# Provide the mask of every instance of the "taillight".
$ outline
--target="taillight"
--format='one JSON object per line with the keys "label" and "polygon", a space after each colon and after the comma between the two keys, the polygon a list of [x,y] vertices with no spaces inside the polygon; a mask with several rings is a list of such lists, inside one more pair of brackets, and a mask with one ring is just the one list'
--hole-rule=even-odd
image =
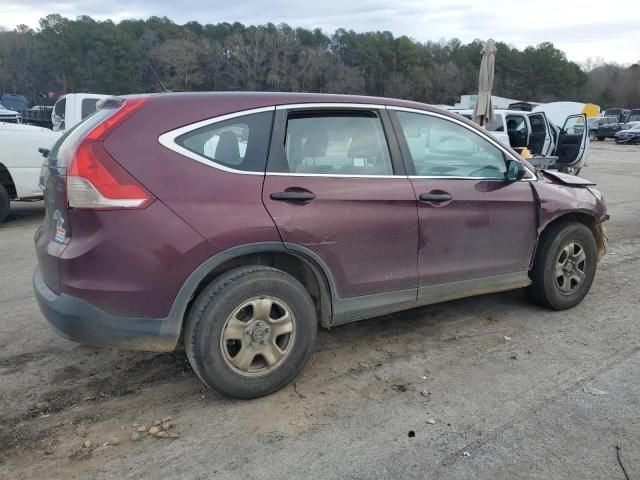
{"label": "taillight", "polygon": [[127,100],[122,107],[107,119],[98,125],[85,136],[78,145],[67,169],[67,197],[69,207],[80,209],[128,209],[143,208],[153,201],[153,195],[146,189],[109,155],[105,148],[102,140],[107,136],[109,132],[128,117],[144,103],[144,99]]}

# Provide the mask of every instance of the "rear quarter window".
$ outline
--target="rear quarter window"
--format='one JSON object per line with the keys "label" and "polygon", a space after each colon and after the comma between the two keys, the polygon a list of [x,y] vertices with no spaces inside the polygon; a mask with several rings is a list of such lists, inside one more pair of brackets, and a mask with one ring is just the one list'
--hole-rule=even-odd
{"label": "rear quarter window", "polygon": [[273,111],[244,115],[221,121],[190,131],[176,138],[175,143],[192,154],[190,158],[200,159],[217,164],[223,167],[235,170],[257,172],[265,172],[273,115]]}

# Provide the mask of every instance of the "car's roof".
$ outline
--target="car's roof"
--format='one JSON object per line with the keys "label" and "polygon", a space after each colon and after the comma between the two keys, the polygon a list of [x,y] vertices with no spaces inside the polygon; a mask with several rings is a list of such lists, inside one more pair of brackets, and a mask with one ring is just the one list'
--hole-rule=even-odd
{"label": "car's roof", "polygon": [[[195,102],[211,100],[220,100],[241,99],[245,102],[261,105],[281,105],[301,103],[350,103],[398,106],[447,112],[447,110],[428,104],[412,101],[382,97],[337,94],[317,93],[279,92],[252,92],[230,91],[228,92],[172,92],[149,94],[143,95],[152,97],[156,100],[174,100],[178,97],[181,101],[190,102]],[[132,97],[141,95],[131,95]]]}

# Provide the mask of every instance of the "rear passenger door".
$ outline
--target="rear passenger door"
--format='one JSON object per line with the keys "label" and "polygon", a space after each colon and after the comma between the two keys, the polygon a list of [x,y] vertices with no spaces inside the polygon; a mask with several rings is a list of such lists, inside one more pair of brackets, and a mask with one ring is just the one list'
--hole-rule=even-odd
{"label": "rear passenger door", "polygon": [[[300,248],[313,252],[329,269],[333,278],[334,297],[349,298],[396,292],[386,303],[396,301],[401,296],[410,304],[415,301],[418,278],[416,258],[418,245],[418,223],[414,191],[404,169],[386,110],[378,106],[329,104],[304,105],[277,107],[275,122],[263,191],[263,201],[274,221],[286,246],[293,249]],[[334,303],[334,321],[340,321],[340,315]]]}

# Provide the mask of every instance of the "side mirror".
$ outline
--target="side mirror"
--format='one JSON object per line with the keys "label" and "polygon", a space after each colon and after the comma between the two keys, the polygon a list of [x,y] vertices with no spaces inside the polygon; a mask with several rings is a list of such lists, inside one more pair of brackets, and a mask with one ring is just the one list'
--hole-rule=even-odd
{"label": "side mirror", "polygon": [[525,176],[526,172],[525,168],[522,162],[514,160],[509,160],[507,164],[506,181],[516,181],[521,180]]}

